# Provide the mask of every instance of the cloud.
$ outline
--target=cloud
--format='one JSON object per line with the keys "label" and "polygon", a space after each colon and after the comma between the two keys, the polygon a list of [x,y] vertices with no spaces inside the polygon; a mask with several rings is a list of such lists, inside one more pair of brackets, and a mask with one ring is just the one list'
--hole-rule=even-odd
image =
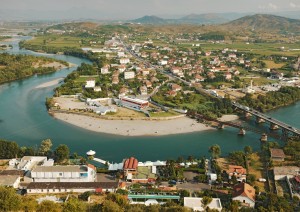
{"label": "cloud", "polygon": [[294,9],[300,8],[300,5],[298,5],[292,2],[291,3],[290,1],[289,6]]}
{"label": "cloud", "polygon": [[266,4],[268,5],[260,5],[257,7],[261,10],[275,11],[279,9],[279,8],[276,4],[270,3]]}

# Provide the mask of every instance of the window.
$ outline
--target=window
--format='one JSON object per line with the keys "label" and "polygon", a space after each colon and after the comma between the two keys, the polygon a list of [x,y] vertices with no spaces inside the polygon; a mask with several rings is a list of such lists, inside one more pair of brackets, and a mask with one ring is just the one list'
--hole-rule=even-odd
{"label": "window", "polygon": [[63,176],[63,173],[59,173],[59,176]]}

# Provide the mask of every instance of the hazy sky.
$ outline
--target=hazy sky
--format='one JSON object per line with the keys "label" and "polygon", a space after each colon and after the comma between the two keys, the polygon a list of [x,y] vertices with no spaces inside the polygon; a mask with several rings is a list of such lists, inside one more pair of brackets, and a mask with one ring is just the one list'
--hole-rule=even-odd
{"label": "hazy sky", "polygon": [[179,15],[185,15],[193,13],[208,13],[215,12],[219,13],[226,12],[254,12],[261,13],[287,11],[300,11],[300,0],[221,0],[0,0],[0,10],[21,10],[21,12],[28,12],[28,10],[38,11],[39,13],[51,11],[56,12],[63,12],[67,15],[71,14],[83,18],[94,18],[95,16],[106,19],[122,19],[137,18],[146,15],[158,15],[162,16]]}

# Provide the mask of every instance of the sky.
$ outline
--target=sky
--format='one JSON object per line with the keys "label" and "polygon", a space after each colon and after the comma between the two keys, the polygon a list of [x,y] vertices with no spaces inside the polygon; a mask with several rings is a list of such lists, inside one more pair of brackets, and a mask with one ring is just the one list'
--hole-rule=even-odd
{"label": "sky", "polygon": [[300,11],[300,0],[0,0],[0,10],[3,16],[27,17],[38,18],[52,16],[58,18],[58,17],[75,18],[88,18],[109,19],[113,20],[122,19],[131,19],[138,18],[145,15],[156,15],[162,17],[172,17],[186,15],[193,13],[195,14],[210,13],[217,13],[236,12],[243,13],[247,12],[260,13],[271,13],[285,11]]}

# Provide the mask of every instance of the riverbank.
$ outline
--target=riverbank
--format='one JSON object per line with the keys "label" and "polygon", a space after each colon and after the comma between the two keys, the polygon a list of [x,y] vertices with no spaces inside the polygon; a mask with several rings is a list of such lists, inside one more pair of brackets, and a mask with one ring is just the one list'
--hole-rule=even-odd
{"label": "riverbank", "polygon": [[64,78],[59,78],[54,80],[53,80],[39,85],[35,87],[37,89],[49,87],[56,85],[57,85],[62,81],[63,81]]}
{"label": "riverbank", "polygon": [[197,123],[197,121],[186,117],[182,117],[170,120],[112,120],[108,120],[81,115],[74,114],[60,113],[53,113],[54,118],[68,123],[84,129],[96,132],[118,135],[127,136],[158,136],[196,132],[215,129],[211,127],[201,123]]}

